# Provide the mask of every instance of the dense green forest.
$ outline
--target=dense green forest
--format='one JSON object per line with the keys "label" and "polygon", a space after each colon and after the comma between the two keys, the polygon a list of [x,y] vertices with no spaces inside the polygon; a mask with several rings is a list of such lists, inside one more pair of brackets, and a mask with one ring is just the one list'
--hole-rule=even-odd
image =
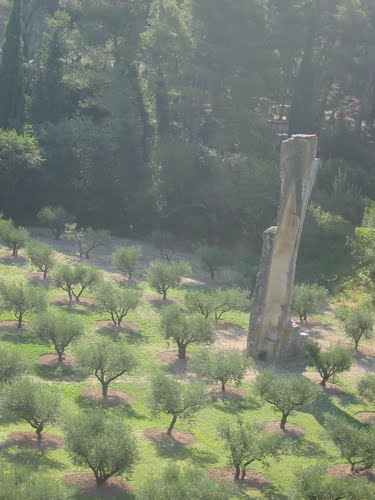
{"label": "dense green forest", "polygon": [[186,241],[235,246],[242,257],[256,258],[260,251],[262,231],[273,223],[277,213],[279,182],[278,158],[280,133],[309,132],[319,133],[321,166],[301,248],[301,276],[314,274],[314,279],[334,280],[350,266],[350,252],[345,250],[345,240],[361,222],[365,206],[375,195],[375,177],[373,173],[375,100],[375,3],[365,0],[131,0],[0,0],[0,34],[2,57],[0,76],[0,209],[19,223],[34,223],[37,210],[48,204],[62,204],[83,225],[105,227],[121,235],[143,235],[155,228],[167,229]]}

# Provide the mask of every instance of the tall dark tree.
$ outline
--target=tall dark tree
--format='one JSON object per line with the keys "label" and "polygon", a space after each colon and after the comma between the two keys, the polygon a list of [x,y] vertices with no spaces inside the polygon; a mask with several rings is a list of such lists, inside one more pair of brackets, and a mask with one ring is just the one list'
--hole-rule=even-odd
{"label": "tall dark tree", "polygon": [[22,38],[21,11],[21,0],[14,0],[12,9],[7,26],[5,40],[2,51],[2,59],[0,69],[0,127],[8,129],[14,128],[18,129],[22,126],[24,119],[24,106],[25,102],[24,95],[24,80],[23,61]]}

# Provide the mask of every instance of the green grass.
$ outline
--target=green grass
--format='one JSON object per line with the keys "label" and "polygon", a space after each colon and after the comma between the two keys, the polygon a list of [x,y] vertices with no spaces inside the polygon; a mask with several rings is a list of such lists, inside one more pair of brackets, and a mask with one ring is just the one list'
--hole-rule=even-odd
{"label": "green grass", "polygon": [[[155,293],[142,282],[143,299],[138,309],[130,313],[124,320],[139,325],[139,332],[109,332],[98,329],[97,320],[110,319],[91,306],[78,304],[57,306],[74,314],[78,314],[84,319],[88,332],[96,331],[100,334],[123,338],[133,345],[139,359],[139,366],[133,374],[124,376],[110,387],[125,392],[134,399],[131,405],[103,407],[103,411],[119,413],[131,425],[138,439],[140,459],[130,478],[136,489],[153,474],[157,474],[169,462],[198,464],[207,469],[228,464],[228,453],[217,433],[218,424],[223,419],[234,419],[239,415],[250,420],[279,420],[279,416],[268,403],[263,405],[253,397],[251,382],[244,383],[243,388],[247,393],[243,402],[226,402],[218,400],[200,412],[192,422],[177,421],[176,428],[194,433],[196,444],[184,447],[165,447],[153,444],[143,436],[144,430],[154,427],[167,427],[170,419],[164,415],[152,417],[148,401],[151,375],[164,366],[154,357],[160,351],[176,349],[173,344],[168,345],[159,332],[160,307],[149,302],[145,296]],[[324,415],[328,413],[340,415],[355,421],[355,413],[367,409],[355,394],[356,378],[348,374],[338,378],[345,392],[341,395],[323,396],[315,406],[307,411],[294,414],[287,420],[301,426],[305,432],[305,437],[289,439],[288,451],[279,458],[271,458],[267,467],[260,464],[254,465],[267,475],[273,486],[268,492],[252,492],[249,497],[278,498],[288,498],[295,471],[320,461],[330,464],[342,462],[335,447],[324,433]],[[49,368],[38,363],[38,355],[52,351],[49,347],[40,343],[27,329],[20,331],[10,328],[0,328],[0,342],[19,346],[31,361],[33,375],[42,382],[56,385],[59,389],[62,403],[61,420],[59,425],[47,427],[46,433],[60,435],[64,416],[76,410],[94,408],[102,405],[88,402],[81,395],[82,390],[89,385],[99,385],[95,378],[83,379],[74,371]],[[14,464],[31,463],[35,470],[44,470],[60,477],[77,470],[70,460],[68,452],[64,448],[43,452],[23,448],[7,442],[9,431],[30,429],[25,423],[0,420],[0,462]],[[0,264],[1,276],[20,276],[30,269],[26,266],[21,267],[8,264]],[[248,324],[248,313],[233,313],[224,315],[225,319],[246,328]],[[184,289],[169,291],[169,297],[183,301]],[[50,300],[66,292],[49,288],[48,293]],[[0,316],[0,320],[14,320],[13,312],[3,311]],[[32,321],[33,314],[25,315],[26,322]],[[315,318],[324,322],[328,318],[323,315]],[[188,348],[189,353],[195,350],[193,346]],[[75,352],[73,344],[69,352]],[[336,329],[337,324],[330,319]]]}

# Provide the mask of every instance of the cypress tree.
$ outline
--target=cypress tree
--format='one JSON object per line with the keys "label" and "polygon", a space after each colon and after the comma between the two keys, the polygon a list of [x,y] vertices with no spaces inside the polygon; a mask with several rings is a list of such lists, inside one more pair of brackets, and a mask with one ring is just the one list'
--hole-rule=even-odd
{"label": "cypress tree", "polygon": [[2,51],[2,59],[0,69],[0,127],[8,129],[13,128],[18,129],[22,126],[24,119],[24,107],[25,103],[24,92],[24,82],[22,41],[21,8],[21,0],[13,0],[13,6],[7,26],[5,40]]}
{"label": "cypress tree", "polygon": [[299,73],[297,78],[295,91],[291,106],[289,120],[289,136],[300,133],[305,134],[311,134],[316,132],[316,122],[314,82],[314,63],[313,59],[314,53],[314,45],[317,23],[317,12],[319,8],[319,2],[317,0],[314,7],[312,5],[312,17],[311,22],[307,36],[306,43]]}

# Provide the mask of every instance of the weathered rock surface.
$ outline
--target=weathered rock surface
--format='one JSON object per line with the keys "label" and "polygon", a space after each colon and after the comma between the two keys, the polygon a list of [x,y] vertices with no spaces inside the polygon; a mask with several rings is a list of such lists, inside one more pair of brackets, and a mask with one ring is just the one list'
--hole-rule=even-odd
{"label": "weathered rock surface", "polygon": [[276,360],[292,350],[293,336],[297,339],[299,333],[294,329],[288,327],[291,294],[294,282],[295,268],[303,225],[310,196],[316,178],[318,167],[318,162],[316,158],[317,146],[317,137],[313,135],[296,135],[291,138],[282,142],[281,153],[281,199],[278,217],[278,225],[270,228],[264,232],[261,262],[252,299],[251,315],[248,339],[248,349],[255,358],[267,360]]}

